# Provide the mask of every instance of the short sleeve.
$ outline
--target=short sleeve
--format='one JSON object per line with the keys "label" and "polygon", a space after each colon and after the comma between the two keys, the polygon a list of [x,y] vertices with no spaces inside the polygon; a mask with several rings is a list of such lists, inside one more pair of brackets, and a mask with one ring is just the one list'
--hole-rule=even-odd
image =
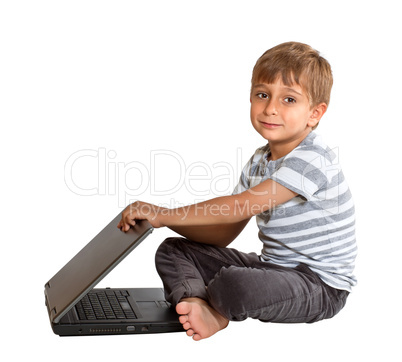
{"label": "short sleeve", "polygon": [[251,158],[244,167],[243,169],[238,183],[234,189],[232,193],[232,195],[234,195],[239,194],[250,188],[250,182],[248,176],[249,175],[252,162]]}
{"label": "short sleeve", "polygon": [[325,158],[318,154],[310,151],[299,151],[289,155],[289,157],[285,157],[276,170],[272,173],[270,178],[283,186],[309,200],[320,190],[326,187],[328,183],[326,168]]}
{"label": "short sleeve", "polygon": [[261,168],[265,168],[264,163],[264,159],[266,159],[267,151],[268,147],[266,144],[265,146],[258,148],[250,159],[244,167],[241,174],[239,181],[236,187],[234,188],[233,195],[241,193],[248,189],[252,187],[252,185],[256,183],[257,179],[261,178],[259,175]]}

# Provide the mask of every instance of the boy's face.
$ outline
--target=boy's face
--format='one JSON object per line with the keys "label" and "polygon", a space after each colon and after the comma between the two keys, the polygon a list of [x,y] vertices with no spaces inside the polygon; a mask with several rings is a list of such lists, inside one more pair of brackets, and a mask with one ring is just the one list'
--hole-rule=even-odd
{"label": "boy's face", "polygon": [[272,146],[277,145],[298,145],[307,135],[318,122],[327,109],[326,103],[323,103],[317,106],[311,107],[307,93],[300,85],[296,84],[289,86],[284,85],[279,77],[276,82],[271,84],[263,83],[254,84],[251,93],[251,121],[256,131],[262,135]]}

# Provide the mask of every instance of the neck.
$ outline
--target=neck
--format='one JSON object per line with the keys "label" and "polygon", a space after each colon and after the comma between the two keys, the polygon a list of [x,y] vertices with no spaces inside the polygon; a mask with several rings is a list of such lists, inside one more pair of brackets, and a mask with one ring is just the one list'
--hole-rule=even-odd
{"label": "neck", "polygon": [[276,141],[269,141],[270,151],[271,153],[269,159],[270,160],[274,161],[279,159],[285,156],[298,146],[308,135],[311,132],[309,132],[303,136],[293,140],[287,140],[286,142]]}

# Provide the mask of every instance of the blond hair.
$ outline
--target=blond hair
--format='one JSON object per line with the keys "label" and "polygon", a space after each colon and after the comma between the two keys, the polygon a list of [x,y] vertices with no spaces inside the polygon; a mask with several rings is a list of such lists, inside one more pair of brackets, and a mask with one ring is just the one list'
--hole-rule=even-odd
{"label": "blond hair", "polygon": [[295,83],[299,85],[306,91],[309,98],[310,108],[322,103],[329,105],[331,89],[333,82],[331,67],[327,60],[320,56],[320,53],[308,45],[296,42],[287,42],[276,46],[265,52],[258,60],[253,70],[252,81],[252,87],[261,82],[272,84],[280,77],[286,86],[290,86]]}

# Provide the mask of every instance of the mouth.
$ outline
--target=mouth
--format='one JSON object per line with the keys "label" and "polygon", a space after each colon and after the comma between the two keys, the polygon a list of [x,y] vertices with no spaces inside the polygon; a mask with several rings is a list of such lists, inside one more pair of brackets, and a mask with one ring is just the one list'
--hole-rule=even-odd
{"label": "mouth", "polygon": [[260,122],[264,128],[273,129],[275,129],[281,127],[281,125],[280,124],[270,123],[264,122]]}

